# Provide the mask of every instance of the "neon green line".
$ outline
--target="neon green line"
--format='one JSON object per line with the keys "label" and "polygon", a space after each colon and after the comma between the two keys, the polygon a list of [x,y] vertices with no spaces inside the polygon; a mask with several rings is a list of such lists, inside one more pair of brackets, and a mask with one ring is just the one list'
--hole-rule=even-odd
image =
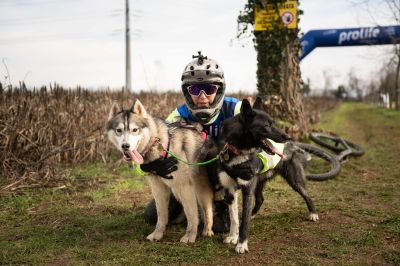
{"label": "neon green line", "polygon": [[182,159],[176,155],[169,151],[168,151],[162,147],[162,149],[170,155],[174,157],[178,160],[186,164],[191,165],[200,166],[209,164],[219,159],[219,155],[218,155],[213,158],[209,160],[204,162],[200,162],[192,163],[186,161]]}

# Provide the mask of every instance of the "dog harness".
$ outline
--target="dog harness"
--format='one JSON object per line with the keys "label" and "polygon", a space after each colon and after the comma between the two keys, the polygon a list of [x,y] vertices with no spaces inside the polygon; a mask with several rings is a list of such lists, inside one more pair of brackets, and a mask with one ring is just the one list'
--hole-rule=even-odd
{"label": "dog harness", "polygon": [[[169,130],[168,132],[168,138],[166,142],[167,143],[161,143],[159,138],[158,137],[154,138],[154,140],[152,144],[146,150],[144,154],[153,146],[156,145],[154,144],[160,145],[159,148],[161,151],[161,157],[165,159],[166,158],[167,158],[170,153],[169,149],[170,147],[170,142],[169,140],[171,136],[171,132]],[[133,167],[135,170],[133,171],[137,172],[135,173],[141,176],[147,175],[148,173],[142,170],[140,166],[140,164],[137,164],[133,163]],[[203,141],[205,141],[207,137],[206,133],[204,131],[199,133]],[[178,159],[182,161],[182,160],[177,157],[173,154],[171,152],[171,155]],[[192,127],[187,126],[190,128]],[[204,161],[203,163],[200,164],[204,164]]]}
{"label": "dog harness", "polygon": [[273,145],[276,150],[275,154],[273,155],[270,154],[264,151],[261,152],[256,155],[262,160],[264,167],[260,172],[260,173],[264,173],[270,170],[275,168],[281,160],[283,155],[284,145],[284,143],[277,143],[270,139],[267,140]]}

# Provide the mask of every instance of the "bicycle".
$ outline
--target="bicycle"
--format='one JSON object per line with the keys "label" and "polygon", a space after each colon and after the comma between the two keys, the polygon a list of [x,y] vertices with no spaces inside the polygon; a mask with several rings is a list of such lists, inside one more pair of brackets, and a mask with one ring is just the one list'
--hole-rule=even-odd
{"label": "bicycle", "polygon": [[[306,143],[296,143],[298,146],[310,154],[311,158],[309,161],[309,165],[306,169],[312,169],[318,173],[306,173],[307,179],[314,181],[324,181],[336,177],[340,173],[341,163],[348,159],[349,156],[361,156],[366,152],[360,146],[338,136],[329,135],[325,133],[314,132],[310,134],[311,140],[318,144],[335,152],[337,155],[329,153],[323,149]],[[321,159],[324,163],[320,163]]]}
{"label": "bicycle", "polygon": [[337,176],[340,172],[341,167],[340,163],[338,159],[335,155],[329,153],[323,149],[319,147],[309,144],[304,143],[296,142],[296,145],[306,151],[310,156],[308,159],[306,170],[307,170],[306,175],[306,179],[314,181],[322,181],[333,178],[333,177]]}
{"label": "bicycle", "polygon": [[362,147],[349,141],[344,139],[341,137],[328,134],[319,132],[312,132],[310,135],[311,140],[318,144],[331,150],[339,154],[337,156],[340,162],[347,159],[349,155],[358,157],[364,155],[365,151]]}

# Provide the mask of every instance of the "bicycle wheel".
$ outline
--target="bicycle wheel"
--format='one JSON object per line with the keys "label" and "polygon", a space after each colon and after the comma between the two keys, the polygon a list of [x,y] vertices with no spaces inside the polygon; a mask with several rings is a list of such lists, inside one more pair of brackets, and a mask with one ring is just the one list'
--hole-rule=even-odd
{"label": "bicycle wheel", "polygon": [[[324,162],[324,163],[329,165],[328,169],[327,171],[325,166],[322,173],[306,173],[306,179],[314,181],[324,181],[333,178],[339,174],[341,166],[339,161],[335,155],[331,154],[320,148],[309,144],[304,143],[296,142],[296,145],[304,150],[308,153],[315,156]],[[316,165],[310,165],[310,162],[307,168],[310,169],[310,168],[320,170],[321,167]],[[311,163],[312,162],[317,160],[312,157]]]}
{"label": "bicycle wheel", "polygon": [[351,154],[349,155],[356,156],[362,156],[365,152],[363,148],[358,145],[351,142],[340,137],[330,135],[325,133],[313,132],[310,135],[310,137],[314,142],[335,152],[338,153],[342,152],[349,148],[352,150]]}

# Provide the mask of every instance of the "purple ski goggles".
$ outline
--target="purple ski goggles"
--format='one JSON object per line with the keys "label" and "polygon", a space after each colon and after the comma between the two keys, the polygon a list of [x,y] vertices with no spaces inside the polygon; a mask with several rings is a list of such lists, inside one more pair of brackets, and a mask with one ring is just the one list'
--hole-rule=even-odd
{"label": "purple ski goggles", "polygon": [[188,86],[188,91],[190,95],[195,96],[199,96],[203,90],[206,96],[209,96],[217,92],[219,87],[218,85],[210,84],[196,84]]}

